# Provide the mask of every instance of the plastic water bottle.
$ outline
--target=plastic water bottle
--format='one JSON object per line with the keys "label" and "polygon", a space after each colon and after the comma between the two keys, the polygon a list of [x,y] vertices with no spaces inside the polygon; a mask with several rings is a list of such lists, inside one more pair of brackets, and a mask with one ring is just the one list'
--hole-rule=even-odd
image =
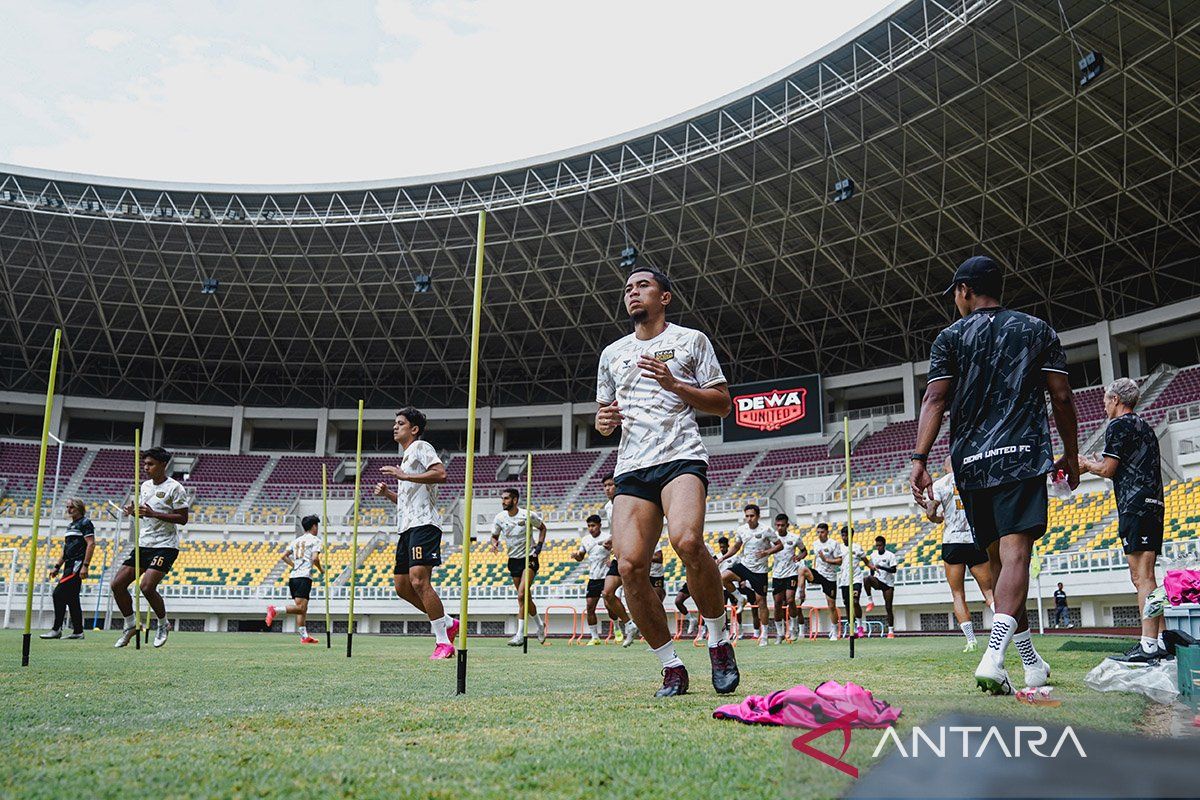
{"label": "plastic water bottle", "polygon": [[1067,479],[1066,473],[1062,470],[1058,470],[1051,474],[1048,490],[1050,496],[1059,499],[1066,499],[1071,496],[1072,490]]}

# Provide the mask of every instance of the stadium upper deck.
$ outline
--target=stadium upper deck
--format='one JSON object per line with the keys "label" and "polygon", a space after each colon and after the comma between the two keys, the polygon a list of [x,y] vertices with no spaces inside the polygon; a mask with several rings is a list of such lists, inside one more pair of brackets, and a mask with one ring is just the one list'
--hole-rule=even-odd
{"label": "stadium upper deck", "polygon": [[[622,279],[616,253],[629,241],[675,278],[679,291],[675,320],[709,329],[734,382],[811,372],[829,375],[920,360],[952,310],[935,296],[963,256],[988,250],[1009,267],[1005,301],[1068,329],[1195,297],[1200,136],[1200,58],[1194,46],[1200,6],[1176,0],[1121,3],[1066,0],[1065,21],[1054,4],[989,0],[903,2],[780,75],[654,128],[534,161],[476,173],[362,184],[307,187],[188,186],[0,167],[0,386],[39,392],[52,327],[66,332],[61,391],[74,396],[262,406],[392,406],[398,398],[441,408],[463,404],[474,211],[490,210],[481,401],[489,406],[588,399],[593,389],[595,355],[626,328],[614,291]],[[1081,89],[1076,62],[1089,49],[1104,53],[1104,73]],[[854,197],[833,203],[833,184],[852,178]],[[205,279],[220,281],[214,294],[200,293]]]}

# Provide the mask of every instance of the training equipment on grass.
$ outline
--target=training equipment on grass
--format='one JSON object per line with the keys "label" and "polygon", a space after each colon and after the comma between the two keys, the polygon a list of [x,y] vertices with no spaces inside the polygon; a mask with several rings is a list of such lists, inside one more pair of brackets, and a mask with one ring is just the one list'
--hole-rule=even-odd
{"label": "training equipment on grass", "polygon": [[140,473],[141,453],[140,438],[141,428],[136,428],[135,433],[134,455],[133,510],[134,514],[133,535],[134,568],[135,572],[134,582],[135,636],[135,649],[140,650],[141,643],[140,580],[142,572],[140,568]]}
{"label": "training equipment on grass", "polygon": [[[328,559],[328,517],[327,502],[328,496],[327,473],[327,465],[322,463],[322,516],[321,521],[323,542],[322,543],[322,551]],[[324,584],[325,606],[326,632],[327,649],[331,649],[331,625],[329,589],[329,582],[328,575],[329,565],[326,561],[323,565],[322,575]]]}
{"label": "training equipment on grass", "polygon": [[849,654],[852,660],[855,656],[855,641],[856,637],[855,616],[856,603],[853,590],[854,584],[853,578],[855,565],[853,555],[854,534],[853,521],[853,498],[851,478],[851,467],[849,425],[849,416],[843,416],[844,428],[843,434],[845,467],[845,489],[847,504],[847,552],[845,556],[849,563],[848,592],[848,623],[847,630],[849,642]]}
{"label": "training equipment on grass", "polygon": [[354,629],[354,605],[356,590],[356,581],[358,569],[358,535],[360,516],[360,491],[361,487],[363,412],[364,401],[360,399],[358,403],[356,446],[354,498],[352,536],[352,553],[346,654],[347,658],[352,657],[352,641]]}
{"label": "training equipment on grass", "polygon": [[50,371],[48,380],[38,464],[32,527],[28,576],[25,623],[22,647],[22,666],[28,666],[31,638],[32,608],[34,586],[36,577],[37,546],[43,496],[48,441],[61,337],[61,329],[56,329],[52,349]]}
{"label": "training equipment on grass", "polygon": [[524,590],[521,599],[521,618],[524,623],[525,635],[522,642],[523,652],[528,653],[528,623],[529,619],[528,608],[531,591],[530,556],[532,524],[532,452],[527,454],[526,478],[526,522],[525,559],[523,575],[523,582]]}
{"label": "training equipment on grass", "polygon": [[484,261],[484,246],[486,227],[486,212],[481,210],[478,215],[477,244],[473,292],[470,369],[468,400],[467,439],[467,458],[464,493],[465,519],[461,573],[461,586],[459,642],[457,646],[457,671],[456,694],[466,694],[468,608],[469,590],[470,544],[473,540],[475,522],[472,511],[474,482],[475,430],[478,382],[480,323],[482,300],[482,284]]}

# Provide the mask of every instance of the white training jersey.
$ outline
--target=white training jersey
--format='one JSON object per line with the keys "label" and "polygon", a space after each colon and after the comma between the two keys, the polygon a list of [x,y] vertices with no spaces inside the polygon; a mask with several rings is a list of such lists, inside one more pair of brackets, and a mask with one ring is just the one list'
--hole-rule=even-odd
{"label": "white training jersey", "polygon": [[837,586],[848,586],[850,582],[850,566],[853,562],[854,570],[854,584],[861,584],[863,580],[863,575],[866,569],[861,560],[865,552],[860,544],[853,543],[853,556],[846,556],[847,550],[844,544],[842,547],[843,559],[839,569]]}
{"label": "white training jersey", "polygon": [[531,544],[536,543],[538,535],[538,530],[542,524],[540,517],[535,513],[530,514],[527,509],[518,507],[514,516],[503,510],[495,515],[493,533],[504,541],[509,559],[523,559],[525,555],[526,529],[526,520],[531,519],[530,532],[530,538]]}
{"label": "white training jersey", "polygon": [[824,543],[818,538],[814,540],[811,549],[813,556],[812,561],[815,573],[826,580],[833,581],[837,579],[838,566],[826,563],[821,556],[833,559],[840,557],[844,554],[844,545],[830,536]]}
{"label": "white training jersey", "polygon": [[[418,526],[433,526],[441,529],[441,518],[436,506],[437,492],[436,484],[415,483],[410,481],[397,481],[397,530],[402,533]],[[418,474],[426,472],[435,464],[440,464],[441,460],[433,446],[424,440],[415,440],[403,453],[400,470],[408,474]]]}
{"label": "white training jersey", "polygon": [[944,526],[942,538],[942,544],[974,544],[974,538],[952,474],[948,473],[934,482],[932,487],[935,500],[938,501],[940,514],[944,519]]}
{"label": "white training jersey", "polygon": [[637,360],[646,354],[666,364],[674,376],[682,382],[698,388],[710,388],[727,383],[711,343],[702,332],[668,323],[664,331],[652,340],[638,340],[633,332],[607,346],[601,354],[597,382],[597,403],[605,406],[615,399],[623,417],[620,442],[614,474],[619,475],[635,470],[679,460],[708,461],[708,454],[701,438],[694,410],[676,394],[663,389],[657,381],[643,376]]}
{"label": "white training jersey", "polygon": [[[158,513],[174,512],[189,507],[186,490],[179,482],[168,476],[161,484],[156,484],[151,480],[144,481],[141,486],[139,503]],[[139,546],[145,548],[179,548],[178,526],[174,523],[141,515],[139,531]]]}
{"label": "white training jersey", "polygon": [[288,546],[286,551],[291,557],[294,563],[289,578],[312,578],[314,556],[321,552],[321,540],[315,535],[305,532],[293,540]]}
{"label": "white training jersey", "polygon": [[895,585],[896,573],[878,569],[880,567],[886,567],[890,568],[894,567],[898,564],[898,560],[894,552],[887,550],[881,553],[873,549],[868,555],[868,559],[873,566],[877,568],[874,574],[876,578],[888,586],[891,587]]}
{"label": "white training jersey", "polygon": [[751,528],[748,524],[744,524],[735,531],[734,541],[731,546],[738,541],[742,542],[742,547],[739,552],[741,564],[748,570],[755,573],[766,573],[768,569],[768,558],[766,551],[775,545],[779,540],[777,534],[773,529],[761,524],[755,528]]}
{"label": "white training jersey", "polygon": [[783,550],[775,554],[772,578],[783,579],[794,577],[798,575],[801,564],[796,558],[795,547],[804,545],[802,539],[798,534],[789,532],[783,536],[777,539],[783,543]]}
{"label": "white training jersey", "polygon": [[587,534],[581,537],[580,546],[585,553],[584,561],[588,568],[588,576],[590,580],[603,579],[608,575],[611,552],[604,546],[612,537],[603,533],[599,536],[594,536]]}
{"label": "white training jersey", "polygon": [[655,551],[663,551],[664,561],[660,562],[651,561],[649,569],[649,573],[651,578],[665,577],[665,552],[661,542],[656,546]]}
{"label": "white training jersey", "polygon": [[611,534],[612,526],[613,502],[609,499],[605,504],[600,515],[602,518],[602,530],[604,530]]}

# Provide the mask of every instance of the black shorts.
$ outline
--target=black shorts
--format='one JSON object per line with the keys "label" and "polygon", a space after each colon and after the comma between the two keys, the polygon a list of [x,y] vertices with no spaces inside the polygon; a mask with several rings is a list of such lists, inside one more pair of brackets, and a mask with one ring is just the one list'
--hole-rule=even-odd
{"label": "black shorts", "polygon": [[620,577],[617,559],[613,558],[610,563],[607,575],[609,577]]}
{"label": "black shorts", "polygon": [[836,591],[836,581],[834,580],[828,579],[819,573],[814,573],[815,582],[821,586],[823,594],[830,598],[835,597]]}
{"label": "black shorts", "polygon": [[681,588],[679,589],[678,596],[685,599],[690,597],[690,589],[687,583],[685,581]]}
{"label": "black shorts", "polygon": [[657,588],[665,588],[665,576],[650,576],[650,583],[652,587]]}
{"label": "black shorts", "polygon": [[1041,475],[997,486],[981,489],[959,490],[964,510],[972,529],[976,547],[984,550],[1005,535],[1024,533],[1040,538],[1045,534],[1047,525],[1048,501],[1046,476]]}
{"label": "black shorts", "polygon": [[[517,581],[521,580],[525,566],[525,559],[523,558],[508,558],[508,570],[512,578]],[[537,556],[530,555],[529,560],[529,569],[536,575],[539,569],[539,561]]]}
{"label": "black shorts", "polygon": [[[165,575],[169,573],[179,553],[179,549],[173,548],[139,547],[140,568],[144,571],[151,569],[158,571]],[[131,552],[128,558],[123,562],[123,566],[135,567],[134,554]]]}
{"label": "black shorts", "polygon": [[[844,605],[848,606],[850,601],[850,586],[841,586],[840,589]],[[856,595],[860,594],[862,586],[858,583],[854,583],[854,591]]]}
{"label": "black shorts", "polygon": [[796,591],[798,584],[798,578],[794,576],[787,578],[772,578],[772,589],[774,594],[783,594],[789,590]]}
{"label": "black shorts", "polygon": [[959,565],[965,565],[970,568],[987,563],[989,559],[987,553],[977,548],[974,544],[964,543],[943,543],[942,548],[942,559],[946,564]]}
{"label": "black shorts", "polygon": [[442,532],[437,526],[425,525],[411,528],[399,534],[396,549],[394,575],[407,575],[411,566],[437,566],[441,564],[440,548]]}
{"label": "black shorts", "polygon": [[1119,515],[1119,534],[1125,555],[1135,552],[1153,552],[1161,556],[1162,551],[1164,524],[1163,517],[1151,514],[1144,515]]}
{"label": "black shorts", "polygon": [[767,594],[767,572],[760,573],[749,570],[744,564],[739,562],[733,565],[730,571],[747,582],[755,594],[761,597],[765,598]]}
{"label": "black shorts", "polygon": [[598,598],[602,597],[606,578],[600,578],[598,579],[589,579],[587,583],[586,596],[588,598]]}
{"label": "black shorts", "polygon": [[312,584],[312,578],[296,577],[289,579],[288,586],[290,594],[293,599],[310,599]]}
{"label": "black shorts", "polygon": [[876,575],[867,575],[863,583],[864,587],[870,589],[877,589],[885,592],[894,591],[894,585],[890,585],[884,582],[881,578]]}
{"label": "black shorts", "polygon": [[685,474],[696,475],[702,482],[706,491],[709,484],[707,476],[707,462],[699,460],[677,460],[627,472],[615,477],[616,494],[632,496],[647,500],[662,508],[661,495],[663,488],[673,480]]}

